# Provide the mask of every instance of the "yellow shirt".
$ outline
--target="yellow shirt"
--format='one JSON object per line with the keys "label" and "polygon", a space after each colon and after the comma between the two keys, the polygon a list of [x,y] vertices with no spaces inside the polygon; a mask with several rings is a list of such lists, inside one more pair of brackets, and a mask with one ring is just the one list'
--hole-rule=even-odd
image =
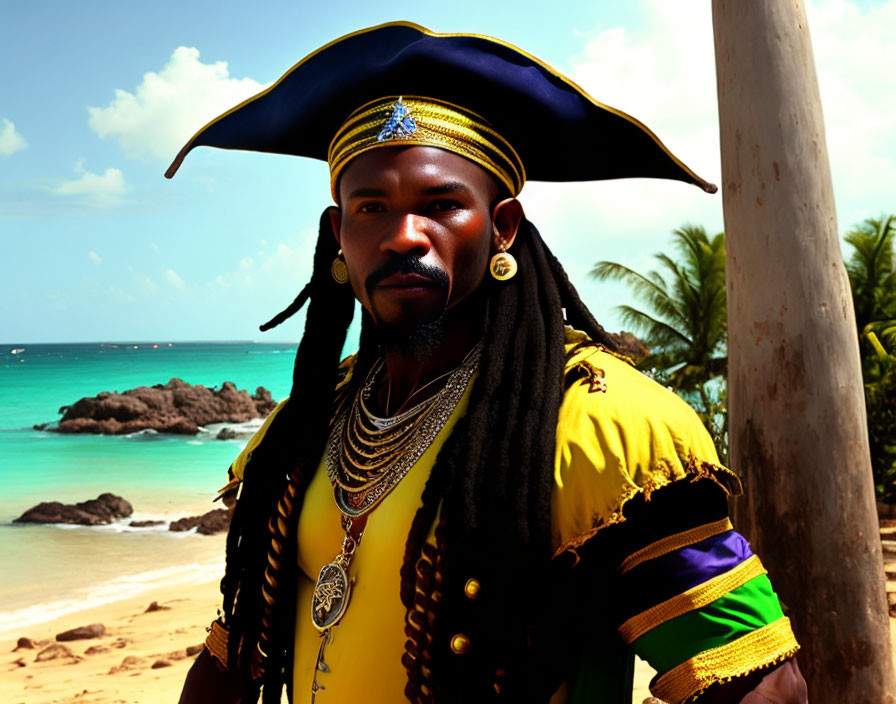
{"label": "yellow shirt", "polygon": [[[405,701],[404,688],[407,676],[401,661],[406,639],[404,634],[405,610],[399,597],[400,572],[409,531],[426,483],[438,453],[457,421],[467,409],[472,379],[456,408],[427,450],[385,499],[370,513],[361,542],[354,555],[349,575],[355,580],[346,614],[333,630],[323,656],[331,672],[318,672],[318,684],[323,687],[316,700],[319,704],[351,702],[392,703]],[[308,487],[299,519],[297,559],[300,571],[298,582],[296,636],[293,679],[295,704],[309,702],[321,637],[311,621],[312,595],[319,570],[337,556],[342,544],[341,513],[335,503],[333,490],[322,459]]]}
{"label": "yellow shirt", "polygon": [[[639,492],[647,493],[686,476],[705,476],[732,490],[737,488],[737,478],[719,464],[714,445],[696,414],[682,399],[642,374],[618,356],[592,345],[577,350],[565,364],[568,387],[559,411],[555,463],[555,483],[552,492],[552,538],[556,554],[581,544],[604,526],[620,521],[623,503]],[[349,571],[356,581],[345,617],[333,631],[324,656],[330,672],[319,672],[317,704],[356,702],[391,704],[404,700],[406,672],[401,662],[405,641],[405,610],[399,596],[400,574],[407,536],[436,456],[468,404],[471,382],[456,409],[430,447],[397,486],[371,514]],[[338,555],[344,536],[332,489],[322,460],[307,490],[298,523],[298,594],[293,686],[295,704],[308,703],[321,639],[311,621],[311,598],[318,571]],[[265,432],[267,423],[234,463],[232,471],[240,479],[248,457]],[[584,334],[567,329],[567,352],[587,339]],[[553,704],[565,700],[559,692]]]}

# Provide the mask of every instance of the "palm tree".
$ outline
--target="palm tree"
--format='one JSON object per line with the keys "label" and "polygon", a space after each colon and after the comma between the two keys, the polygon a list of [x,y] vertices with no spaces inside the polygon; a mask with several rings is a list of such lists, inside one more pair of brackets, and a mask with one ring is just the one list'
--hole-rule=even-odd
{"label": "palm tree", "polygon": [[[892,215],[869,218],[846,234],[844,240],[853,247],[853,252],[846,264],[847,271],[851,285],[857,326],[861,336],[873,345],[878,335],[896,344],[896,259],[893,254],[896,241],[896,215]],[[869,333],[877,333],[874,337],[869,337]]]}
{"label": "palm tree", "polygon": [[699,393],[704,414],[709,414],[713,404],[706,387],[710,380],[726,374],[727,368],[726,344],[727,340],[724,233],[719,233],[710,238],[702,226],[684,225],[673,232],[673,246],[678,255],[678,260],[662,252],[655,255],[661,269],[641,274],[619,263],[604,261],[597,262],[590,273],[595,279],[623,281],[632,287],[635,297],[645,304],[647,311],[627,305],[618,306],[623,323],[632,326],[652,352],[638,363],[641,368],[657,370],[666,383],[678,391]]}

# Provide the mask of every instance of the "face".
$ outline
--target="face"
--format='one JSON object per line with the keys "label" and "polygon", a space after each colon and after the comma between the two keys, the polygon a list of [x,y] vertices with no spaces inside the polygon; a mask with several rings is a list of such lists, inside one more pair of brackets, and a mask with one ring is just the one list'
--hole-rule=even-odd
{"label": "face", "polygon": [[343,251],[354,294],[380,327],[402,329],[439,319],[477,291],[486,275],[489,259],[503,237],[505,248],[511,245],[522,214],[518,201],[509,199],[492,207],[500,191],[491,174],[467,159],[438,148],[421,146],[373,149],[355,158],[344,170],[339,184],[340,208],[330,209],[335,234]]}

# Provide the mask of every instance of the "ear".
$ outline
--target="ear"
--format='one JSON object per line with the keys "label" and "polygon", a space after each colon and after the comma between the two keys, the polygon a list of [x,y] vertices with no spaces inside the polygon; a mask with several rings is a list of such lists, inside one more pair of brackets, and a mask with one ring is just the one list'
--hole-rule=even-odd
{"label": "ear", "polygon": [[337,242],[341,245],[341,210],[336,206],[330,206],[325,210],[329,216],[334,236]]}
{"label": "ear", "polygon": [[498,203],[494,208],[492,217],[493,227],[493,236],[492,247],[494,251],[498,251],[502,242],[506,250],[510,249],[515,239],[520,224],[524,214],[521,203],[516,198],[508,198]]}

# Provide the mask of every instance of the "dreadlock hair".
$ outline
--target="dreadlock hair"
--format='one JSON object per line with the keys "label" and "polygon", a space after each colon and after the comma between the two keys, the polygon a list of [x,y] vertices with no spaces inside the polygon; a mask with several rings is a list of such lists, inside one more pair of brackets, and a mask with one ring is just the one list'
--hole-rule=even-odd
{"label": "dreadlock hair", "polygon": [[[550,509],[557,417],[562,398],[565,355],[564,321],[587,334],[594,342],[614,350],[614,342],[592,316],[534,226],[523,219],[512,250],[519,266],[517,276],[507,281],[486,280],[487,309],[480,366],[467,409],[437,457],[407,538],[401,572],[401,598],[410,615],[419,597],[419,562],[431,527],[440,513],[438,563],[448,586],[475,574],[502,591],[502,599],[489,613],[498,636],[478,652],[513,652],[521,614],[531,610],[531,595],[538,589],[550,559]],[[339,372],[339,359],[355,304],[350,288],[333,282],[329,266],[338,252],[326,211],[321,218],[311,282],[290,307],[296,309],[310,296],[305,332],[296,357],[290,402],[279,413],[249,461],[227,542],[227,568],[223,583],[225,621],[230,625],[233,655],[247,671],[256,642],[263,641],[266,658],[262,679],[265,704],[278,701],[283,683],[291,686],[289,653],[293,646],[295,569],[278,570],[280,563],[295,565],[297,511],[284,511],[282,497],[292,487],[293,503],[298,505],[325,448],[329,416]],[[407,695],[413,702],[444,690],[446,700],[453,700],[443,685],[452,666],[445,647],[426,653],[427,644],[448,642],[439,632],[463,606],[462,587],[445,591],[433,618],[422,624],[408,620]],[[356,390],[377,357],[376,334],[370,317],[364,314],[359,351],[346,395]]]}
{"label": "dreadlock hair", "polygon": [[[257,446],[249,460],[227,538],[225,574],[222,583],[224,620],[230,631],[230,663],[237,663],[246,676],[251,695],[245,701],[254,701],[262,684],[265,702],[278,702],[288,667],[286,643],[293,632],[294,602],[279,595],[292,593],[295,588],[295,570],[272,570],[271,560],[279,564],[295,565],[295,515],[277,516],[277,504],[289,487],[295,492],[289,509],[300,503],[307,484],[322,455],[330,416],[320,410],[328,407],[337,380],[341,353],[354,310],[354,298],[349,288],[335,283],[330,274],[330,266],[338,251],[326,210],[321,216],[311,281],[299,296],[310,300],[303,337],[296,355],[290,399],[274,419],[264,441]],[[265,659],[263,673],[259,673],[257,654],[260,643]],[[298,298],[290,308],[297,309]]]}

